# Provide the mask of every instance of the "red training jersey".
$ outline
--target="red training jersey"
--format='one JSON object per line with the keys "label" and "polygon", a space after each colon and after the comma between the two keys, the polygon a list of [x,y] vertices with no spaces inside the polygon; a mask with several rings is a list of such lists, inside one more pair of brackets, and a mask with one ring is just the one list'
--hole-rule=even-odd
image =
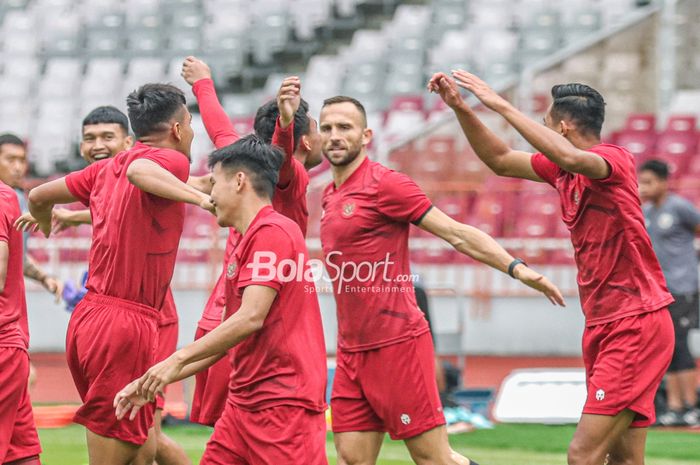
{"label": "red training jersey", "polygon": [[110,159],[96,162],[82,170],[66,176],[66,183],[69,190],[77,199],[90,208],[93,225],[92,243],[89,259],[89,275],[86,287],[89,291],[136,302],[158,309],[162,307],[173,273],[177,251],[184,223],[184,204],[159,197],[145,192],[130,183],[126,175],[128,167],[134,160],[143,159],[151,160],[170,172],[183,182],[187,181],[190,167],[188,158],[182,153],[169,149],[151,147],[139,142],[130,150],[122,152]]}
{"label": "red training jersey", "polygon": [[[280,126],[278,118],[272,140],[272,144],[277,145],[285,151],[285,160],[280,170],[279,182],[276,187],[272,202],[274,209],[296,222],[306,236],[308,221],[308,214],[306,194],[309,186],[309,177],[304,166],[292,156],[294,151],[293,124],[283,130]],[[200,79],[193,84],[193,91],[198,101],[203,123],[211,140],[218,149],[234,143],[240,138],[218,99],[212,79]]]}
{"label": "red training jersey", "polygon": [[173,295],[170,287],[168,287],[163,304],[160,310],[159,321],[159,326],[161,327],[176,323],[179,321],[177,310]]}
{"label": "red training jersey", "polygon": [[4,289],[0,294],[0,347],[11,347],[28,349],[28,328],[23,271],[23,233],[15,229],[13,225],[15,221],[21,214],[17,195],[13,189],[0,181],[0,242],[6,243],[9,251]]}
{"label": "red training jersey", "polygon": [[588,150],[602,157],[610,167],[610,175],[606,178],[597,180],[565,171],[540,153],[532,155],[531,161],[534,172],[558,191],[562,209],[562,219],[570,231],[578,270],[577,279],[581,302],[587,326],[602,324],[626,317],[660,309],[673,302],[647,232],[639,198],[634,160],[632,154],[622,147],[608,144],[599,144]]}
{"label": "red training jersey", "polygon": [[417,185],[407,176],[366,159],[344,183],[337,187],[332,182],[324,191],[322,204],[321,239],[328,273],[333,285],[337,308],[339,337],[338,348],[347,351],[368,350],[400,342],[428,331],[429,327],[416,302],[410,271],[408,241],[410,223],[418,223],[433,205]]}
{"label": "red training jersey", "polygon": [[260,210],[239,242],[226,269],[226,318],[239,310],[245,288],[251,285],[267,286],[276,290],[278,294],[272,305],[261,329],[230,350],[232,369],[228,396],[238,408],[255,411],[282,405],[296,406],[319,412],[325,410],[325,395],[327,371],[324,336],[319,306],[309,266],[308,253],[301,231],[293,221],[277,212],[269,205]]}
{"label": "red training jersey", "polygon": [[202,317],[198,323],[199,327],[207,331],[211,331],[221,323],[223,316],[225,306],[226,286],[226,266],[241,236],[234,228],[229,228],[229,233],[224,254],[223,267],[222,271],[205,306]]}

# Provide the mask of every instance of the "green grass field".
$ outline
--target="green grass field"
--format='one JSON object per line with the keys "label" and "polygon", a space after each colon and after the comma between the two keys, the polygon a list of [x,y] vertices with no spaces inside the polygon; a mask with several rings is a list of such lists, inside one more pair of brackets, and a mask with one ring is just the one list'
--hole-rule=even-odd
{"label": "green grass field", "polygon": [[[468,434],[452,436],[450,440],[453,448],[484,465],[561,465],[566,463],[566,448],[574,430],[574,426],[508,425],[498,425],[495,429],[476,431]],[[651,430],[647,445],[647,463],[651,465],[698,465],[700,461],[700,431],[696,433]],[[39,431],[43,447],[42,462],[46,465],[87,465],[84,430],[79,425],[58,429],[44,429]],[[165,427],[166,433],[183,446],[196,465],[212,429],[196,426]],[[402,465],[411,463],[403,443],[391,441],[387,439],[380,455],[379,465]],[[330,433],[327,450],[330,464],[335,464],[335,452]]]}

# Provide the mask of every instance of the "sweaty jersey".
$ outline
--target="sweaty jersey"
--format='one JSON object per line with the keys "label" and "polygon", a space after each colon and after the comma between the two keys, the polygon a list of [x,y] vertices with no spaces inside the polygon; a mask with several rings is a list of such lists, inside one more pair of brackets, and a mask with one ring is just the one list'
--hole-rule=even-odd
{"label": "sweaty jersey", "polygon": [[602,157],[611,168],[608,178],[597,180],[565,171],[540,153],[533,155],[531,159],[532,167],[539,176],[558,191],[562,209],[562,219],[570,231],[578,270],[577,279],[582,307],[588,326],[602,324],[626,317],[660,309],[674,302],[666,287],[664,277],[647,232],[639,198],[635,167],[633,157],[626,149],[611,144],[599,144],[588,150]]}
{"label": "sweaty jersey", "polygon": [[421,334],[430,329],[416,302],[409,262],[408,238],[410,223],[418,223],[432,206],[430,200],[408,176],[391,170],[366,158],[357,169],[344,183],[337,187],[332,182],[325,190],[323,196],[323,214],[321,222],[321,238],[328,276],[332,282],[337,308],[339,337],[338,344],[340,349],[348,351],[368,350],[396,343]]}
{"label": "sweaty jersey", "polygon": [[162,307],[173,273],[177,251],[184,224],[184,204],[159,197],[145,192],[133,185],[127,178],[126,173],[130,164],[137,159],[145,159],[155,162],[185,183],[189,177],[189,160],[185,155],[175,150],[151,147],[139,142],[132,149],[117,154],[114,158],[96,162],[82,170],[65,176],[67,187],[76,198],[90,208],[93,225],[92,242],[89,259],[89,276],[86,285],[88,291],[133,301],[158,309]]}

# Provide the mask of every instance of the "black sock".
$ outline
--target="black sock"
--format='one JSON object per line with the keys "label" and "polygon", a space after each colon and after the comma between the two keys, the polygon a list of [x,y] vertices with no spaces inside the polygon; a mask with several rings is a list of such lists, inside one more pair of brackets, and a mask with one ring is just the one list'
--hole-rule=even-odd
{"label": "black sock", "polygon": [[470,465],[479,465],[478,463],[473,460],[470,459]]}

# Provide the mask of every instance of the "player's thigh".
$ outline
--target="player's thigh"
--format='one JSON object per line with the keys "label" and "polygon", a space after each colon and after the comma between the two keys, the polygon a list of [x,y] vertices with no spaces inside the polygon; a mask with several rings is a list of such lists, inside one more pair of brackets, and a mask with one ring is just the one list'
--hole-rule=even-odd
{"label": "player's thigh", "polygon": [[643,465],[647,433],[647,428],[629,428],[622,436],[611,448],[609,454],[608,465]]}
{"label": "player's thigh", "polygon": [[426,464],[448,464],[452,463],[451,457],[452,453],[449,443],[446,428],[445,426],[439,426],[404,441],[414,462],[419,465]]}
{"label": "player's thigh", "polygon": [[583,414],[578,424],[568,451],[568,465],[600,465],[610,451],[613,445],[617,443],[628,430],[637,413],[626,409],[614,416],[591,414]]}
{"label": "player's thigh", "polygon": [[334,442],[337,454],[337,461],[338,465],[375,465],[386,433],[382,432],[363,431],[362,432],[346,432],[334,434]]}
{"label": "player's thigh", "polygon": [[136,457],[140,446],[113,438],[101,436],[86,428],[86,434],[89,462],[90,465],[101,465],[105,464],[116,465],[129,465]]}

